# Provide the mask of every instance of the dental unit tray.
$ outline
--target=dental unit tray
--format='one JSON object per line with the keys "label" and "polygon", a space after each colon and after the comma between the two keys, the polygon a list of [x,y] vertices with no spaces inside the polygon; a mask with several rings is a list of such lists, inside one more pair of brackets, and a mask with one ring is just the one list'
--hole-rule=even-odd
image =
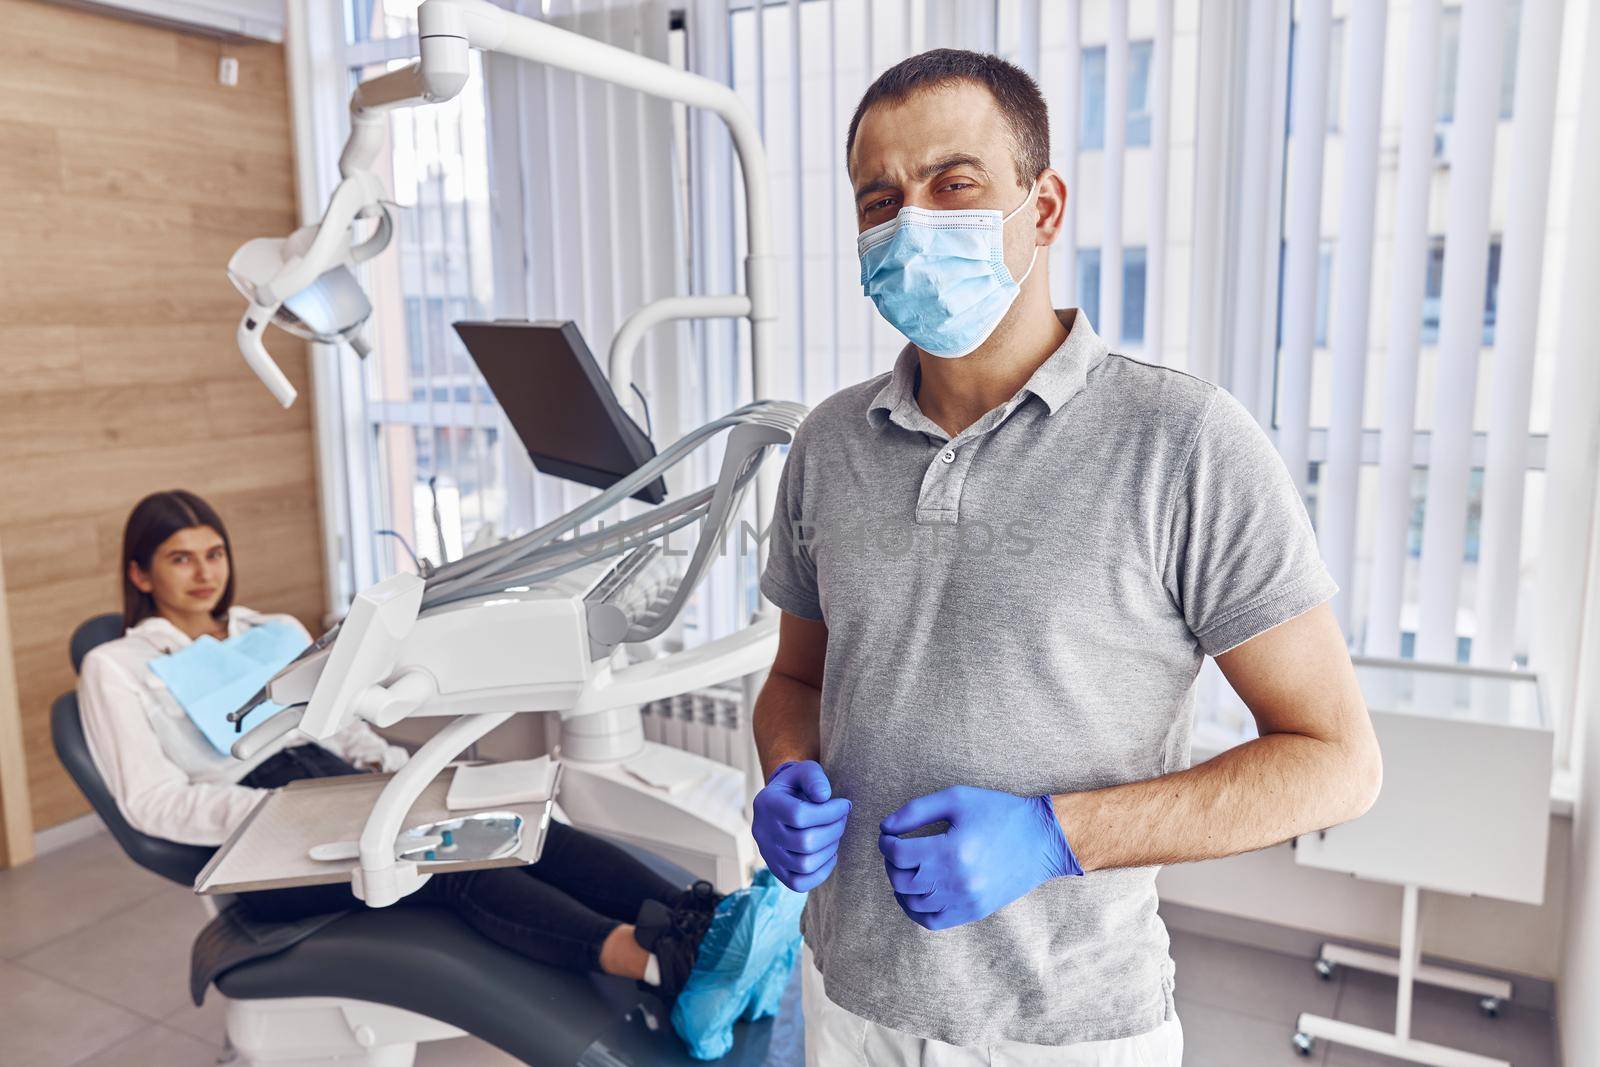
{"label": "dental unit tray", "polygon": [[[197,876],[193,888],[204,895],[348,882],[359,865],[358,858],[324,861],[310,859],[311,848],[324,843],[358,840],[376,801],[394,774],[364,774],[294,781],[266,793]],[[540,857],[550,821],[555,794],[543,801],[495,805],[479,814],[509,813],[521,819],[514,850],[494,858],[447,859],[452,849],[475,851],[472,828],[457,828],[459,821],[472,819],[475,813],[448,810],[445,798],[457,767],[451,766],[432,780],[405,814],[402,832],[396,836],[396,858],[415,862],[418,875],[531,864]],[[438,836],[445,827],[457,834],[449,846],[437,845],[431,850],[414,849],[414,842]],[[428,861],[429,850],[437,859]]]}
{"label": "dental unit tray", "polygon": [[[354,894],[375,908],[388,905],[419,887],[434,866],[396,851],[405,828],[450,816],[437,775],[472,744],[518,712],[555,711],[564,722],[632,710],[649,701],[725,682],[769,667],[777,645],[777,617],[770,614],[727,636],[657,658],[637,648],[667,630],[730,536],[747,538],[736,526],[743,494],[775,447],[789,442],[807,410],[800,404],[759,400],[696,429],[584,504],[528,534],[471,554],[425,575],[400,573],[357,594],[344,621],[264,685],[260,696],[284,708],[241,735],[231,748],[235,758],[250,759],[292,730],[321,741],[360,719],[382,729],[410,716],[454,716],[392,777],[339,797],[342,811],[325,826],[313,803],[305,813],[319,828],[310,836],[273,812],[261,833],[267,861],[241,872],[220,860],[206,886],[313,884],[338,878],[310,867],[309,846],[357,839],[361,864],[349,874]],[[600,518],[725,430],[726,438],[716,484],[587,533],[581,527]],[[685,564],[661,540],[693,525],[698,536]],[[436,807],[422,813],[414,805],[437,790]],[[303,799],[287,787],[278,797]],[[240,722],[253,704],[232,713]]]}

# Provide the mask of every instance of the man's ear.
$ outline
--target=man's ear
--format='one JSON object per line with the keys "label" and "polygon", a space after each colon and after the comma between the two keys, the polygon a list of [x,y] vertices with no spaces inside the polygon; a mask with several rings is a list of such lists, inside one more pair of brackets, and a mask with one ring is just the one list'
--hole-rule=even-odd
{"label": "man's ear", "polygon": [[128,564],[128,575],[129,579],[136,589],[147,594],[153,592],[153,584],[143,570],[135,560],[130,560]]}
{"label": "man's ear", "polygon": [[1052,244],[1062,229],[1068,208],[1070,192],[1067,188],[1064,176],[1053,168],[1046,168],[1038,177],[1039,229],[1045,244]]}

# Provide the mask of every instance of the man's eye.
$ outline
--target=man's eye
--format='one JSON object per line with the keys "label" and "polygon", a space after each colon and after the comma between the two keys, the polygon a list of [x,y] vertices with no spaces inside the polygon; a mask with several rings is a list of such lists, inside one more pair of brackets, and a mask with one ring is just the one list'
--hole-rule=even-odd
{"label": "man's eye", "polygon": [[957,181],[948,184],[944,187],[948,190],[968,189],[975,187],[975,183]]}
{"label": "man's eye", "polygon": [[892,202],[892,198],[887,197],[868,205],[865,209],[866,212],[871,212],[879,209]]}

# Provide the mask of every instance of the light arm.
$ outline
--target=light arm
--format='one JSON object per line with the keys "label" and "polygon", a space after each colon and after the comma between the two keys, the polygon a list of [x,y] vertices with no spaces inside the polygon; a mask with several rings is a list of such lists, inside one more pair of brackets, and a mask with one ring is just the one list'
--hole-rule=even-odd
{"label": "light arm", "polygon": [[[771,380],[777,306],[777,281],[765,152],[755,120],[730,86],[538,20],[509,12],[482,0],[427,0],[418,9],[419,58],[407,67],[372,78],[358,86],[351,100],[351,130],[339,162],[345,181],[377,182],[369,172],[382,146],[387,109],[449,99],[459,93],[468,80],[470,49],[477,48],[539,63],[713,112],[726,124],[740,161],[747,216],[746,311],[724,304],[656,309],[662,319],[690,310],[712,315],[747,314],[751,322],[751,355],[754,398],[765,397]],[[261,298],[241,285],[251,303],[236,338],[247,362],[285,407],[296,395],[261,342],[265,326],[288,294],[276,279],[258,274],[249,279],[252,286],[270,282],[277,301]],[[763,531],[770,525],[776,488],[773,474],[763,468],[757,475],[757,527]],[[307,256],[304,268],[314,280],[341,260]],[[379,208],[380,186],[354,217],[368,218]],[[353,263],[382,250],[376,239],[356,248]],[[624,352],[629,351],[652,320],[640,319]],[[362,345],[352,329],[343,335],[361,351]],[[765,561],[765,543],[758,542],[758,569]],[[334,221],[325,217],[317,237]],[[348,249],[348,221],[341,234]]]}
{"label": "light arm", "polygon": [[[777,279],[766,157],[758,126],[749,111],[728,85],[549,24],[506,11],[483,0],[428,0],[417,10],[423,69],[464,70],[469,46],[543,64],[713,112],[728,126],[744,183],[748,250],[746,262],[746,290],[750,305],[753,398],[765,398],[771,383],[777,309]],[[757,475],[757,529],[769,528],[776,494],[775,476],[764,467]],[[758,543],[757,570],[765,563],[765,541]]]}

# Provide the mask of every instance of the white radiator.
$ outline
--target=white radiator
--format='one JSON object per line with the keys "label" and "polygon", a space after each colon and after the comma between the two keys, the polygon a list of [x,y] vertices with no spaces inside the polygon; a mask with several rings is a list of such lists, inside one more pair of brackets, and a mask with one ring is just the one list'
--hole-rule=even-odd
{"label": "white radiator", "polygon": [[697,754],[744,771],[751,784],[751,795],[763,785],[751,724],[744,712],[741,689],[733,686],[720,686],[650,702],[640,708],[645,739]]}

